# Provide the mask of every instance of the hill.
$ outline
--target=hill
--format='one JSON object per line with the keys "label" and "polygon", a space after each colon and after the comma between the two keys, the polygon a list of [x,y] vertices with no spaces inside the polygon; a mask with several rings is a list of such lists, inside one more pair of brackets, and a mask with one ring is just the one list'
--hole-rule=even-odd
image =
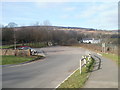
{"label": "hill", "polygon": [[103,34],[118,34],[116,33],[120,32],[120,30],[101,30],[90,28],[74,27],[70,27],[58,26],[23,26],[19,27],[15,27],[15,30],[20,30],[22,28],[34,28],[32,29],[37,28],[44,28],[45,27],[51,30],[52,29],[53,30],[57,30],[70,31],[75,31],[79,33],[87,33],[85,34],[91,33],[100,34],[98,33]]}

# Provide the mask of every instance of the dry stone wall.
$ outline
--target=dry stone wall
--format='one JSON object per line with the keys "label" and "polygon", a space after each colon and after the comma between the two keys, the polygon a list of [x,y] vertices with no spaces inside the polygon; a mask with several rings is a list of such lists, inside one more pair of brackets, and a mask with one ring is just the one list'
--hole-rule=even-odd
{"label": "dry stone wall", "polygon": [[30,50],[19,50],[7,49],[0,49],[0,55],[9,55],[22,56],[30,56]]}

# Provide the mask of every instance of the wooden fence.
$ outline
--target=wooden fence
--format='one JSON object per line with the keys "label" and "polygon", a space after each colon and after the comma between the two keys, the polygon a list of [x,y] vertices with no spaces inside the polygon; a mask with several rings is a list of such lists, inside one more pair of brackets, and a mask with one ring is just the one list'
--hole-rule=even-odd
{"label": "wooden fence", "polygon": [[80,75],[82,72],[82,67],[86,66],[84,67],[86,67],[87,63],[88,65],[91,59],[91,55],[90,54],[87,56],[82,56],[82,59],[80,59]]}

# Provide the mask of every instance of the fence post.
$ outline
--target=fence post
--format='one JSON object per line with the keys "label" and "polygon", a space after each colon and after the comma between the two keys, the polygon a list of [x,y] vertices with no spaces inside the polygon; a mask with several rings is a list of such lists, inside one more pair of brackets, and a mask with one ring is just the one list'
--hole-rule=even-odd
{"label": "fence post", "polygon": [[90,61],[90,57],[88,55],[88,65]]}
{"label": "fence post", "polygon": [[88,64],[90,61],[91,55],[89,53],[88,56]]}
{"label": "fence post", "polygon": [[84,63],[86,68],[86,55],[84,58]]}
{"label": "fence post", "polygon": [[82,71],[81,60],[80,58],[80,60],[80,75]]}

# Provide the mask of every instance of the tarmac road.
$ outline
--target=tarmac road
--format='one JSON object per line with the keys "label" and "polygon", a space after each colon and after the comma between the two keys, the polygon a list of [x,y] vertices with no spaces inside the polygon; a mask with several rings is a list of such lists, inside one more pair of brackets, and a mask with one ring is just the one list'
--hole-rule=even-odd
{"label": "tarmac road", "polygon": [[[46,57],[46,58],[42,60],[40,60],[27,64],[20,65],[11,67],[3,67],[2,70],[2,87],[5,88],[54,88],[59,84],[68,76],[75,70],[79,67],[79,61],[82,56],[90,52],[82,48],[71,47],[61,46],[57,46],[55,47],[50,47],[40,49],[45,51]],[[41,48],[37,48],[37,50],[41,50],[39,49]]]}

